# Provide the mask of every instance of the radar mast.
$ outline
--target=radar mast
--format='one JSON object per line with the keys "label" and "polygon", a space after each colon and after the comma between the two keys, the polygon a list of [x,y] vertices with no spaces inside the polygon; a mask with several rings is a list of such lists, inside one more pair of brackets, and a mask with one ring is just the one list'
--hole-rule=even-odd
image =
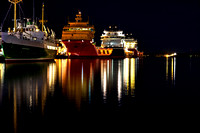
{"label": "radar mast", "polygon": [[14,4],[14,32],[16,32],[17,23],[16,20],[16,4],[17,4],[23,0],[7,0],[10,2],[13,4]]}

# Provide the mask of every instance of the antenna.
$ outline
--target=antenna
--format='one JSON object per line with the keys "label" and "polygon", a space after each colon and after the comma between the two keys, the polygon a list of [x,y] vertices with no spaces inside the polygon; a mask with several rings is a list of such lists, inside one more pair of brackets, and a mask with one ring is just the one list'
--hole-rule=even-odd
{"label": "antenna", "polygon": [[35,0],[33,0],[33,26],[35,23]]}
{"label": "antenna", "polygon": [[10,1],[13,5],[14,3],[14,33],[16,30],[17,25],[16,18],[16,4],[22,1],[23,0],[9,0],[9,3]]}

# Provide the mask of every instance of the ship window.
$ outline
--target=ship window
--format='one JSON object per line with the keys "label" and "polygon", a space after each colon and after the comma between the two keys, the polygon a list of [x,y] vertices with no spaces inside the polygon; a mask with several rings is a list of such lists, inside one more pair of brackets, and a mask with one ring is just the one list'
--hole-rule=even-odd
{"label": "ship window", "polygon": [[101,50],[98,50],[98,53],[101,54]]}
{"label": "ship window", "polygon": [[32,37],[34,38],[32,39],[36,41],[38,39],[36,37]]}
{"label": "ship window", "polygon": [[109,54],[109,51],[107,49],[107,54]]}
{"label": "ship window", "polygon": [[103,54],[105,54],[105,50],[103,50]]}

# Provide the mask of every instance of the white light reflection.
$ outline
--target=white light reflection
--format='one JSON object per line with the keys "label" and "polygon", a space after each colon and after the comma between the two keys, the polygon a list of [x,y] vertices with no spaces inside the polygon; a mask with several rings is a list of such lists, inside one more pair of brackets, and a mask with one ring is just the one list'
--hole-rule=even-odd
{"label": "white light reflection", "polygon": [[103,99],[106,100],[107,86],[107,78],[106,74],[107,76],[106,71],[106,64],[103,59],[102,61],[101,59],[101,64],[100,62],[101,66],[101,85],[102,87]]}
{"label": "white light reflection", "polygon": [[174,57],[174,82],[176,78],[176,57]]}
{"label": "white light reflection", "polygon": [[107,86],[107,82],[106,69],[105,65],[103,63],[103,93],[105,100],[106,98],[106,92]]}
{"label": "white light reflection", "polygon": [[174,61],[172,57],[171,59],[171,79],[173,82],[174,74]]}
{"label": "white light reflection", "polygon": [[121,71],[121,63],[119,60],[118,65],[118,100],[120,103],[122,92],[122,77],[121,74],[122,76]]}

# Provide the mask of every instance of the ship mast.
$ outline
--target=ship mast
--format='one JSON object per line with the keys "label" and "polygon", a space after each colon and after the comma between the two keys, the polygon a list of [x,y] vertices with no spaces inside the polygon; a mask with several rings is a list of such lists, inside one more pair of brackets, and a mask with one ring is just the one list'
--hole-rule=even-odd
{"label": "ship mast", "polygon": [[39,20],[40,23],[42,23],[42,33],[44,30],[44,23],[48,22],[46,21],[48,20],[44,20],[44,2],[42,5],[42,20]]}
{"label": "ship mast", "polygon": [[42,9],[42,33],[44,30],[44,4],[43,2]]}
{"label": "ship mast", "polygon": [[23,0],[9,0],[9,3],[10,1],[13,5],[14,3],[14,33],[16,30],[17,25],[16,18],[16,4],[22,1]]}
{"label": "ship mast", "polygon": [[33,25],[35,25],[35,0],[33,0]]}

